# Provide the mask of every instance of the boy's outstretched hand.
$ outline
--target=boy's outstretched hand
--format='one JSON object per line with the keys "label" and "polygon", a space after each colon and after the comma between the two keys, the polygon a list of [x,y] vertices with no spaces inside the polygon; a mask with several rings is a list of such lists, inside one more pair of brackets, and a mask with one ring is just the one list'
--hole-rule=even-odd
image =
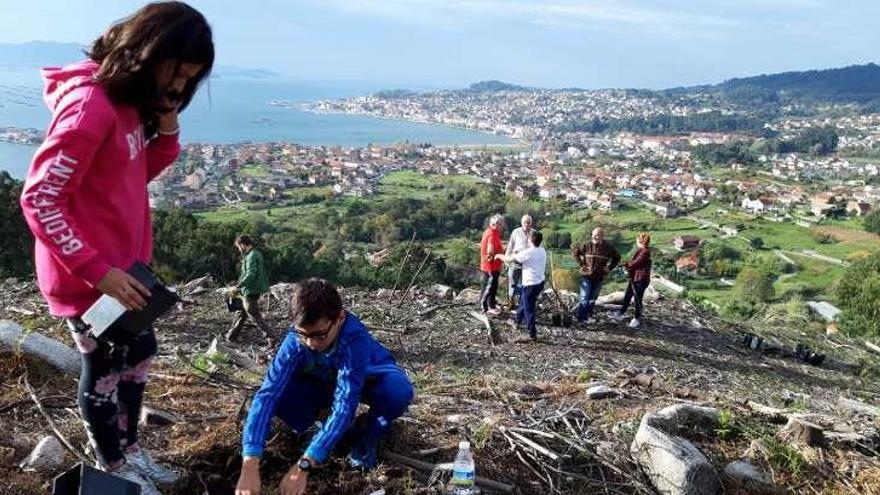
{"label": "boy's outstretched hand", "polygon": [[259,458],[253,457],[246,457],[243,461],[242,468],[235,492],[235,495],[259,495],[261,488],[261,482],[259,470]]}
{"label": "boy's outstretched hand", "polygon": [[308,478],[308,473],[302,470],[298,467],[294,465],[282,479],[279,488],[280,495],[303,495],[306,493],[306,489]]}

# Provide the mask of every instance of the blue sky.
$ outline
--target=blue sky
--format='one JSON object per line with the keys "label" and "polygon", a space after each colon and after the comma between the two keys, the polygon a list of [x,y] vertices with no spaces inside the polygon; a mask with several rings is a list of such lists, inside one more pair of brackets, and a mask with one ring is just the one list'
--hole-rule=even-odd
{"label": "blue sky", "polygon": [[[345,80],[387,84],[391,87],[462,86],[478,80],[498,79],[521,84],[551,87],[633,87],[656,88],[716,82],[732,77],[793,70],[834,67],[878,61],[880,2],[876,0],[603,0],[250,0],[194,0],[189,3],[202,10],[214,27],[220,64],[270,69],[304,80]],[[0,42],[11,43],[38,40],[88,42],[115,20],[135,10],[144,2],[125,0],[0,0]]]}

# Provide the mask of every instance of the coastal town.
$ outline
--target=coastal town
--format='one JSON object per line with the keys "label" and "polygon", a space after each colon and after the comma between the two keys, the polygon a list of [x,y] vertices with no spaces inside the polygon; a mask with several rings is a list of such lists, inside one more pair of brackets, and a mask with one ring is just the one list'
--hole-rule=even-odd
{"label": "coastal town", "polygon": [[[876,177],[878,164],[858,164],[839,157],[815,159],[793,155],[766,158],[767,171],[749,177],[720,179],[701,173],[681,146],[681,139],[619,135],[594,143],[602,148],[581,149],[573,146],[563,151],[471,149],[406,144],[360,148],[308,147],[291,144],[188,144],[178,165],[149,185],[153,206],[204,208],[238,203],[284,202],[285,191],[304,186],[325,186],[327,194],[360,197],[376,195],[378,182],[384,175],[397,170],[412,170],[431,175],[470,175],[501,186],[521,199],[562,200],[585,207],[613,210],[619,198],[637,199],[652,204],[659,216],[671,217],[719,198],[723,191],[733,190],[724,199],[751,213],[807,221],[818,221],[838,207],[853,215],[866,215],[880,200],[880,186],[857,184],[808,184],[800,178],[822,172],[829,175],[854,174]],[[731,136],[699,134],[686,139],[691,142],[726,142]],[[645,160],[664,160],[666,168],[643,167]]]}
{"label": "coastal town", "polygon": [[[355,114],[439,124],[509,136],[520,143],[509,147],[462,147],[407,143],[357,148],[306,146],[291,143],[186,144],[177,165],[150,184],[151,205],[203,209],[246,203],[284,204],[298,187],[322,187],[326,196],[368,197],[377,194],[380,178],[394,171],[413,170],[426,175],[468,175],[503,188],[520,199],[559,201],[582,207],[613,211],[621,201],[635,201],[663,218],[675,217],[713,201],[775,220],[811,224],[833,215],[864,216],[880,203],[880,153],[880,114],[783,118],[763,125],[784,139],[811,128],[832,128],[840,136],[835,154],[771,153],[756,155],[756,163],[730,163],[721,168],[695,159],[693,149],[703,146],[725,145],[754,139],[741,132],[697,132],[651,135],[627,131],[590,132],[577,130],[577,123],[612,119],[649,118],[661,115],[684,116],[710,112],[733,114],[744,111],[700,93],[673,97],[632,90],[539,90],[511,89],[494,91],[446,91],[424,94],[387,92],[379,95],[307,103],[309,111]],[[44,134],[37,129],[0,128],[0,141],[22,144],[38,144]]]}

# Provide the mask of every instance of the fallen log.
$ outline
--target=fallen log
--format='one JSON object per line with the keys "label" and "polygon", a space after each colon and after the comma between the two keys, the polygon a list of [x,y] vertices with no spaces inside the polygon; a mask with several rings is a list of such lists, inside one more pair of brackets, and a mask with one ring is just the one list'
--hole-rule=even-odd
{"label": "fallen log", "polygon": [[[449,469],[452,464],[434,464],[391,452],[387,452],[383,455],[389,460],[408,467],[422,471],[431,472],[438,470]],[[511,485],[478,476],[475,479],[475,483],[479,486],[489,489],[506,493],[513,493],[517,487]]]}
{"label": "fallen log", "polygon": [[746,406],[750,410],[767,418],[772,423],[783,423],[787,421],[788,416],[784,410],[771,407],[760,404],[753,401],[747,401]]}
{"label": "fallen log", "polygon": [[0,348],[9,348],[13,350],[20,350],[26,354],[39,358],[65,373],[78,376],[81,366],[81,360],[80,353],[58,341],[44,336],[36,332],[25,332],[22,327],[12,321],[0,321]]}
{"label": "fallen log", "polygon": [[24,315],[25,316],[34,316],[36,313],[33,311],[15,307],[11,306],[7,306],[5,309],[8,311],[13,312]]}

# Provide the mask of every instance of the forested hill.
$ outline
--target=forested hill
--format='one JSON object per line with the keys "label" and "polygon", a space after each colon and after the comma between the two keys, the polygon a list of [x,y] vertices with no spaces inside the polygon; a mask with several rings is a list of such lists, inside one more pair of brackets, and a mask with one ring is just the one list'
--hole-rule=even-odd
{"label": "forested hill", "polygon": [[880,99],[880,66],[874,63],[855,65],[841,68],[788,72],[783,73],[731,79],[719,84],[687,88],[675,88],[672,92],[690,92],[694,90],[706,90],[715,91],[737,99],[766,99],[776,97],[783,97],[814,99],[843,102],[856,102],[863,103]]}

